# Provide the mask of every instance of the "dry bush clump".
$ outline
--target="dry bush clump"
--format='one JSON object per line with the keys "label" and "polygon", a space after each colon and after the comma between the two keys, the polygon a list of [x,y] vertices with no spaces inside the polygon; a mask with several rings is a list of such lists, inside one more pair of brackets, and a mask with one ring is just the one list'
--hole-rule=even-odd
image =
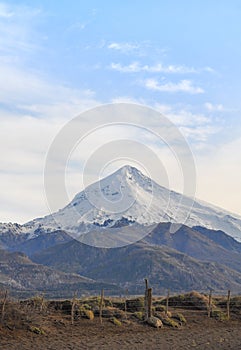
{"label": "dry bush clump", "polygon": [[175,314],[171,317],[176,320],[181,324],[186,324],[187,322],[186,318],[182,315],[184,314],[179,313]]}
{"label": "dry bush clump", "polygon": [[241,296],[236,296],[232,298],[231,297],[230,304],[230,310],[235,313],[241,315]]}
{"label": "dry bush clump", "polygon": [[[96,296],[98,297],[92,297],[86,298],[79,300],[79,304],[81,305],[86,304],[92,309],[94,307],[99,307],[101,298],[99,297],[101,296]],[[103,298],[103,307],[112,306],[113,306],[112,302],[110,298]]]}
{"label": "dry bush clump", "polygon": [[29,329],[29,331],[34,332],[32,333],[38,334],[45,335],[45,331],[38,327],[32,326],[30,326]]}
{"label": "dry bush clump", "polygon": [[126,306],[127,312],[132,312],[130,313],[139,312],[143,312],[144,310],[144,298],[142,297],[138,297],[140,298],[130,299],[126,300]]}
{"label": "dry bush clump", "polygon": [[[2,320],[2,325],[9,328],[10,329],[29,329],[29,325],[32,324],[37,323],[40,321],[40,317],[38,313],[30,306],[19,302],[10,300],[6,303],[4,317]],[[0,307],[1,309],[1,304]]]}
{"label": "dry bush clump", "polygon": [[173,319],[168,317],[165,317],[161,319],[162,323],[167,326],[170,327],[175,328],[179,328],[180,326],[180,324]]}
{"label": "dry bush clump", "polygon": [[113,308],[114,307],[120,310],[125,311],[126,307],[126,301],[121,300],[123,299],[117,300],[118,299],[112,301]]}
{"label": "dry bush clump", "polygon": [[[241,296],[235,296],[230,299],[230,311],[236,315],[237,316],[241,316]],[[225,295],[224,297],[220,297],[216,299],[216,304],[217,308],[224,309],[222,310],[227,309],[227,298]]]}
{"label": "dry bush clump", "polygon": [[228,319],[227,313],[222,311],[223,310],[214,309],[216,310],[212,310],[211,315],[211,317],[216,319],[220,321],[227,321]]}
{"label": "dry bush clump", "polygon": [[[185,309],[186,308],[190,308],[194,310],[207,310],[208,306],[208,301],[209,303],[208,297],[195,291],[192,291],[192,292],[184,294],[180,294],[176,296],[171,296],[169,299],[169,306],[177,308],[181,308]],[[162,304],[166,304],[166,299],[162,299]]]}
{"label": "dry bush clump", "polygon": [[111,317],[109,320],[110,322],[117,326],[121,326],[122,325],[121,321],[120,321],[116,318],[115,317]]}
{"label": "dry bush clump", "polygon": [[94,315],[93,311],[82,308],[81,307],[80,313],[81,311],[81,317],[86,318],[90,320],[93,320],[94,319]]}
{"label": "dry bush clump", "polygon": [[[124,318],[126,314],[125,313],[124,311],[119,309],[115,307],[104,307],[102,310],[102,317],[105,318],[109,318],[114,317],[118,319],[120,319]],[[92,310],[95,316],[99,316],[100,315],[100,311],[99,307],[93,307],[93,309]]]}
{"label": "dry bush clump", "polygon": [[163,304],[163,300],[165,299],[161,298],[163,299],[154,300],[153,303],[153,307],[155,308],[155,312],[156,311],[162,312],[166,310],[166,306],[164,305]]}
{"label": "dry bush clump", "polygon": [[134,311],[133,316],[140,321],[143,321],[145,316],[143,312],[139,311],[140,312],[135,312]]}
{"label": "dry bush clump", "polygon": [[36,295],[30,299],[30,303],[31,302],[33,303],[33,307],[36,309],[37,309],[42,312],[42,311],[46,311],[47,305],[47,303],[45,299],[43,294],[38,294],[40,295]]}

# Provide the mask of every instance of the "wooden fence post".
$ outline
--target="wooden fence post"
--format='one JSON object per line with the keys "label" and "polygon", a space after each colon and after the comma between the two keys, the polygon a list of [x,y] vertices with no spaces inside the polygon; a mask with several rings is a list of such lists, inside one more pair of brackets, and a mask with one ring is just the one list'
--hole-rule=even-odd
{"label": "wooden fence post", "polygon": [[74,322],[74,316],[76,301],[76,294],[75,292],[72,300],[71,311],[71,323],[73,326]]}
{"label": "wooden fence post", "polygon": [[100,322],[102,325],[102,312],[104,297],[104,289],[102,289],[101,292],[101,296],[100,300],[99,311]]}
{"label": "wooden fence post", "polygon": [[144,300],[145,316],[145,320],[149,319],[148,318],[148,281],[149,280],[145,279],[145,295]]}
{"label": "wooden fence post", "polygon": [[167,293],[166,304],[166,309],[165,313],[167,316],[169,309],[169,302],[170,292],[169,289]]}
{"label": "wooden fence post", "polygon": [[41,298],[40,311],[41,312],[44,310],[45,304],[44,294],[41,294]]}
{"label": "wooden fence post", "polygon": [[227,303],[227,318],[229,321],[230,317],[230,290],[228,290]]}
{"label": "wooden fence post", "polygon": [[210,319],[212,308],[212,289],[210,289],[208,303],[208,316]]}
{"label": "wooden fence post", "polygon": [[148,288],[147,297],[148,312],[147,316],[148,314],[148,318],[150,318],[152,315],[152,288]]}
{"label": "wooden fence post", "polygon": [[125,303],[124,307],[125,317],[127,320],[127,304],[128,292],[128,288],[126,288],[126,289],[125,293],[126,291],[125,296]]}

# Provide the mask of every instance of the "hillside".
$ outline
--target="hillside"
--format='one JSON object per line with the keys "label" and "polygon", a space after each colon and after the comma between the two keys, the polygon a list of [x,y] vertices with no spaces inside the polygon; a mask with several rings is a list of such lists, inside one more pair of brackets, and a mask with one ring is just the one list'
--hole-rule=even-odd
{"label": "hillside", "polygon": [[205,236],[211,240],[224,248],[229,251],[241,253],[241,243],[237,241],[232,237],[231,237],[224,232],[220,230],[211,230],[204,227],[198,226],[192,228],[194,229],[194,230],[199,232],[204,236]]}
{"label": "hillside", "polygon": [[[206,261],[217,262],[237,271],[241,272],[241,244],[223,232],[219,234],[219,230],[214,237],[214,231],[205,228],[196,230],[183,225],[174,233],[170,232],[171,223],[160,223],[143,239],[146,243],[163,246],[162,245],[179,251],[199,260]],[[226,249],[226,242],[229,242],[228,249]]]}
{"label": "hillside", "polygon": [[213,262],[206,262],[195,259],[173,249],[163,246],[152,246],[142,242],[124,247],[112,249],[97,248],[85,245],[77,241],[72,241],[67,243],[58,245],[47,249],[32,256],[33,261],[67,272],[73,271],[91,278],[117,284],[122,287],[127,287],[133,293],[138,293],[143,292],[143,279],[147,277],[157,293],[161,293],[170,288],[176,291],[190,290],[194,289],[205,290],[212,288],[218,290],[226,290],[229,288],[236,290],[241,290],[241,274],[223,265]]}
{"label": "hillside", "polygon": [[52,296],[65,296],[74,293],[76,290],[84,292],[89,291],[98,291],[104,287],[108,290],[117,290],[116,286],[96,282],[88,278],[72,273],[66,273],[32,262],[25,254],[16,252],[12,253],[2,250],[0,250],[0,284],[6,288],[21,292],[24,295],[33,294],[39,292],[44,292]]}

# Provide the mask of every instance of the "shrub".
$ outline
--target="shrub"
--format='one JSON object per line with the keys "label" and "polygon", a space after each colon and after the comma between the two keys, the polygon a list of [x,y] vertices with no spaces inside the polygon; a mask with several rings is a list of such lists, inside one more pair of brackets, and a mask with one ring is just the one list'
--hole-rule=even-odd
{"label": "shrub", "polygon": [[43,335],[46,333],[44,331],[37,327],[30,327],[29,330],[34,333],[36,334],[40,334]]}
{"label": "shrub", "polygon": [[123,311],[125,310],[125,301],[122,301],[116,300],[112,302],[113,306],[114,307],[115,307]]}
{"label": "shrub", "polygon": [[90,320],[93,320],[94,319],[94,315],[93,311],[84,309],[82,311],[82,317],[86,318]]}
{"label": "shrub", "polygon": [[167,326],[175,328],[179,328],[179,324],[174,320],[168,317],[163,319],[162,320],[163,324]]}
{"label": "shrub", "polygon": [[228,318],[226,313],[222,311],[217,309],[218,310],[212,310],[211,314],[211,318],[212,317],[216,319],[221,321],[225,321],[229,319]]}
{"label": "shrub", "polygon": [[139,311],[140,312],[134,312],[133,316],[134,315],[138,320],[143,320],[144,319],[144,315],[143,312]]}
{"label": "shrub", "polygon": [[117,318],[113,317],[109,319],[110,322],[117,326],[121,326],[122,324]]}
{"label": "shrub", "polygon": [[131,313],[136,312],[143,311],[144,309],[144,298],[135,298],[137,299],[132,299],[126,300],[126,308],[128,312],[133,312]]}
{"label": "shrub", "polygon": [[[184,308],[187,308],[192,307],[193,309],[200,310],[206,310],[208,306],[208,297],[195,291],[192,291],[192,292],[175,296],[170,297],[169,300],[169,306]],[[166,301],[166,299],[164,299],[160,302],[165,305]]]}
{"label": "shrub", "polygon": [[81,305],[85,310],[91,310],[92,309],[90,305],[85,303]]}
{"label": "shrub", "polygon": [[155,308],[156,311],[163,312],[166,310],[166,307],[162,305],[156,305]]}
{"label": "shrub", "polygon": [[178,313],[172,316],[172,317],[177,320],[182,324],[186,324],[187,322],[184,316],[182,315],[184,314]]}
{"label": "shrub", "polygon": [[43,311],[46,307],[46,302],[44,298],[44,295],[40,294],[41,295],[36,295],[30,299],[30,303],[33,303],[34,308],[39,309],[41,311]]}
{"label": "shrub", "polygon": [[162,304],[162,300],[155,300],[153,303],[154,308],[155,306],[155,311],[157,311],[161,312],[166,310],[166,307]]}

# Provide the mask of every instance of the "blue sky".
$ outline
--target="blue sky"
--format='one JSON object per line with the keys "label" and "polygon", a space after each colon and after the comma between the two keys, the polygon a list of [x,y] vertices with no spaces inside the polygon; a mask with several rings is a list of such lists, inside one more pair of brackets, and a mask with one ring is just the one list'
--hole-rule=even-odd
{"label": "blue sky", "polygon": [[[42,190],[42,174],[46,152],[55,134],[64,123],[85,109],[104,103],[126,101],[144,104],[159,110],[177,125],[187,139],[194,154],[198,173],[197,196],[241,215],[240,203],[241,189],[240,179],[241,169],[240,149],[241,145],[241,101],[240,97],[241,83],[241,44],[241,1],[153,1],[124,1],[120,2],[106,1],[12,1],[0,2],[0,145],[2,150],[0,171],[1,183],[0,203],[2,208],[1,221],[25,221],[46,212]],[[25,195],[26,203],[20,205],[20,200]]]}

